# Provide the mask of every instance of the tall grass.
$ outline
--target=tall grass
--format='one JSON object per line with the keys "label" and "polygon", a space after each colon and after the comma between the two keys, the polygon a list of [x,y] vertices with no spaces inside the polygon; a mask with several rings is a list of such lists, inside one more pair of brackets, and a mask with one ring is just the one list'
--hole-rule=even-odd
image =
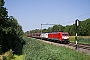
{"label": "tall grass", "polygon": [[24,38],[26,42],[26,45],[24,45],[23,52],[23,53],[25,56],[25,60],[89,60],[90,58],[90,56],[83,54],[79,53],[68,48],[63,47],[61,46],[57,46],[50,44],[45,43],[38,40],[25,37]]}
{"label": "tall grass", "polygon": [[88,44],[90,44],[90,37],[88,38],[83,37],[79,37],[78,40],[79,43]]}
{"label": "tall grass", "polygon": [[[90,44],[90,36],[78,36],[77,40],[79,44],[80,43],[85,44]],[[75,36],[70,36],[70,40],[71,42],[75,42]]]}
{"label": "tall grass", "polygon": [[1,55],[0,56],[0,60],[11,60],[13,57],[13,52],[11,48],[10,50]]}

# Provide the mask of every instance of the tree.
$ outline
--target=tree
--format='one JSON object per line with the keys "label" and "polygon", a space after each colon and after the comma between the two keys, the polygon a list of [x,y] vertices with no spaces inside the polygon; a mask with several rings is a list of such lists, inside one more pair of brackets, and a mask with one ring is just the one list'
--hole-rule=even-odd
{"label": "tree", "polygon": [[89,32],[90,34],[90,18],[88,19],[87,19],[83,21],[80,22],[79,31],[79,35],[84,36],[90,36]]}
{"label": "tree", "polygon": [[71,36],[75,36],[76,28],[74,23],[72,26],[71,24],[70,31],[69,32]]}
{"label": "tree", "polygon": [[64,32],[70,32],[70,30],[71,26],[67,25],[68,26],[65,26]]}
{"label": "tree", "polygon": [[53,32],[64,31],[64,26],[60,25],[54,25],[52,29]]}
{"label": "tree", "polygon": [[21,52],[17,50],[21,50],[19,49],[23,47],[21,47],[22,45],[22,40],[23,42],[22,38],[23,34],[22,26],[18,24],[17,20],[12,16],[9,17],[8,14],[8,12],[6,8],[2,6],[4,6],[4,0],[0,0],[0,54],[1,54],[9,50],[10,49],[11,49],[16,53]]}
{"label": "tree", "polygon": [[[14,52],[15,53],[20,53],[22,48],[22,38],[24,33],[22,29],[22,26],[18,24],[17,19],[16,19],[12,16],[9,17],[9,22],[10,26],[9,26],[11,29],[10,28],[11,32],[9,33],[9,37],[10,35],[11,37],[9,41],[8,40],[9,44],[8,42],[9,46],[8,47],[12,49]],[[11,36],[11,35],[12,35],[13,36]],[[20,50],[20,51],[19,52],[19,50]]]}
{"label": "tree", "polygon": [[47,32],[52,32],[52,27],[49,27],[47,30]]}
{"label": "tree", "polygon": [[8,20],[7,16],[8,18],[8,13],[6,8],[2,6],[4,6],[4,0],[0,0],[0,54],[2,54],[5,46],[3,43],[5,43],[3,42],[7,40],[4,40],[4,35],[8,33],[8,28],[7,30],[8,26],[8,22],[7,18]]}

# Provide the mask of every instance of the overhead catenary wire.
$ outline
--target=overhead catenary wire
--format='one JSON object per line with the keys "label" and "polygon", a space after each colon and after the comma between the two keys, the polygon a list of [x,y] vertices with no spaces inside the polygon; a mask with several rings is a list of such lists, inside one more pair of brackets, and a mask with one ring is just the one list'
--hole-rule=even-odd
{"label": "overhead catenary wire", "polygon": [[[57,24],[49,23],[41,23],[41,27],[43,25],[60,25],[69,23],[73,23],[74,25],[75,20],[67,22]],[[79,16],[80,17],[90,14],[90,13],[85,13],[87,14],[84,14],[74,17],[67,19],[66,19],[62,21],[74,19],[76,18],[76,20]]]}
{"label": "overhead catenary wire", "polygon": [[[64,21],[73,19],[77,18],[76,19],[79,17],[80,17],[90,14],[90,13],[87,13],[74,17],[68,19],[62,20]],[[75,21],[75,20],[67,22],[65,22],[61,24],[71,23]]]}

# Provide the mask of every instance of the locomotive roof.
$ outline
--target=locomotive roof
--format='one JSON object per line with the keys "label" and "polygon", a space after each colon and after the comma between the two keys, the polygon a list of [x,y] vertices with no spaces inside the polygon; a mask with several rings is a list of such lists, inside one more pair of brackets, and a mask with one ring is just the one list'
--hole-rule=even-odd
{"label": "locomotive roof", "polygon": [[62,34],[66,34],[67,33],[68,35],[68,32],[62,32]]}
{"label": "locomotive roof", "polygon": [[68,32],[52,32],[51,34],[55,33],[59,33],[66,34],[67,33],[68,35]]}

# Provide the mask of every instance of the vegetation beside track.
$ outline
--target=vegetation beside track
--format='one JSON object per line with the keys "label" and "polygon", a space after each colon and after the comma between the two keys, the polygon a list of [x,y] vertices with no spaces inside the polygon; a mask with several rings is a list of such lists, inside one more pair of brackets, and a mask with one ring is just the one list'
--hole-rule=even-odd
{"label": "vegetation beside track", "polygon": [[10,60],[23,60],[24,59],[24,55],[18,55],[14,54],[13,58]]}
{"label": "vegetation beside track", "polygon": [[68,48],[66,48],[61,46],[57,46],[50,44],[45,43],[38,40],[25,37],[24,36],[24,41],[25,39],[26,43],[23,48],[23,53],[25,56],[25,60],[89,60],[90,58],[90,56],[83,54],[79,53]]}
{"label": "vegetation beside track", "polygon": [[[78,36],[78,41],[77,39],[78,43],[85,44],[89,44],[90,46],[90,36]],[[71,42],[75,42],[75,36],[70,36],[70,40]]]}

